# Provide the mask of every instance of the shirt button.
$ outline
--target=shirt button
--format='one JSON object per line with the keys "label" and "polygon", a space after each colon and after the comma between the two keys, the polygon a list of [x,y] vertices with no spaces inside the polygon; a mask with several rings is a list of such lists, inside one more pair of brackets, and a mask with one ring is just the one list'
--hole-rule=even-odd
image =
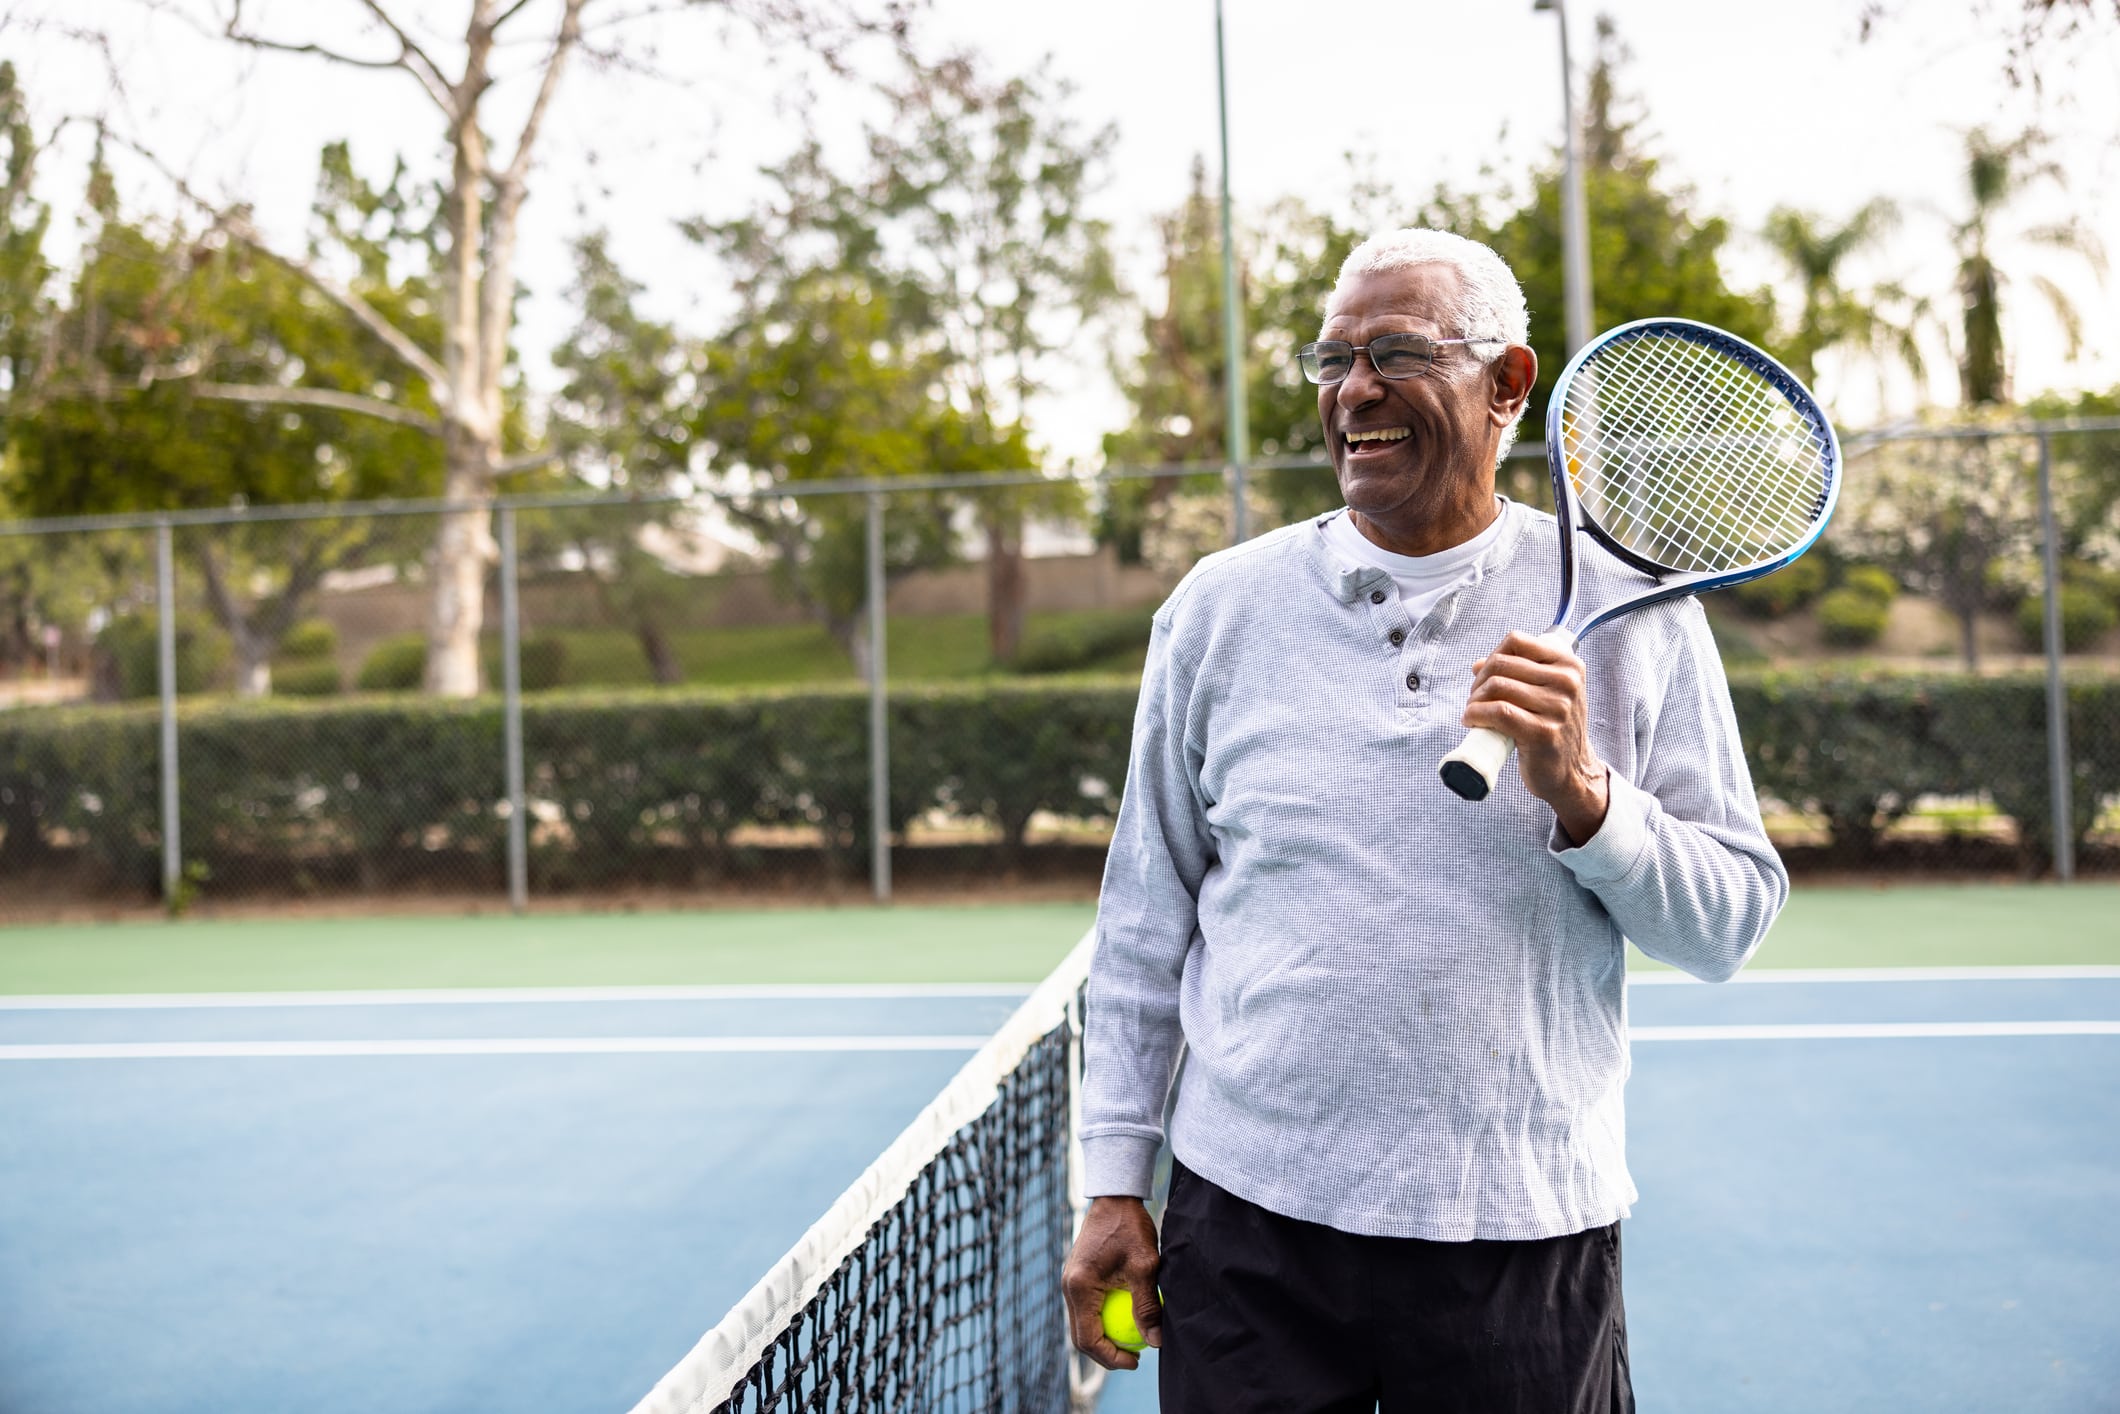
{"label": "shirt button", "polygon": [[1371,604],[1382,604],[1385,600],[1386,596],[1384,592],[1379,590],[1371,592],[1370,599]]}
{"label": "shirt button", "polygon": [[1418,672],[1409,672],[1405,680],[1407,686],[1410,691],[1418,691],[1421,680]]}
{"label": "shirt button", "polygon": [[1393,629],[1389,635],[1389,640],[1394,646],[1402,644],[1406,636],[1403,629]]}

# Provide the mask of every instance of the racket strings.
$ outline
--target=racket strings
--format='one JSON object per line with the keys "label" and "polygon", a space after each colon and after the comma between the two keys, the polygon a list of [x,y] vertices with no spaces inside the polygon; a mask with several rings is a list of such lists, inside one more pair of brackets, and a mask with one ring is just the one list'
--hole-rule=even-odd
{"label": "racket strings", "polygon": [[1614,541],[1643,558],[1672,570],[1717,573],[1778,558],[1807,536],[1823,503],[1828,470],[1826,442],[1766,376],[1716,350],[1684,338],[1652,335],[1608,345],[1572,378],[1563,410],[1562,437],[1569,473],[1583,507]]}
{"label": "racket strings", "polygon": [[1715,571],[1765,558],[1806,529],[1816,481],[1790,471],[1784,434],[1789,431],[1786,404],[1760,379],[1764,397],[1731,399],[1730,370],[1702,370],[1682,354],[1696,347],[1681,343],[1680,356],[1637,339],[1594,378],[1578,399],[1578,429],[1596,428],[1596,446],[1580,446],[1575,461],[1585,502],[1602,525],[1639,554],[1675,568]]}
{"label": "racket strings", "polygon": [[1709,353],[1705,372],[1685,352],[1706,353],[1680,340],[1677,357],[1670,348],[1642,348],[1649,340],[1636,340],[1577,391],[1575,464],[1582,498],[1602,525],[1635,552],[1674,568],[1718,570],[1768,557],[1806,529],[1819,480],[1790,470],[1785,434],[1793,429],[1815,447],[1808,433],[1769,384],[1735,390],[1767,395],[1731,400],[1731,371],[1756,379],[1748,370],[1713,368],[1724,360]]}

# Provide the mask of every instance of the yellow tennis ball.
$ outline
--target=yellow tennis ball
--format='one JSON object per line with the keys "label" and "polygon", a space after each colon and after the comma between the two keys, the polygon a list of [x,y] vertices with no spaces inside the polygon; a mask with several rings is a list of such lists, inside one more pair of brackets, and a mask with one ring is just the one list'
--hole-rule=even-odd
{"label": "yellow tennis ball", "polygon": [[1137,1353],[1145,1348],[1146,1341],[1137,1324],[1130,1292],[1122,1288],[1108,1292],[1102,1304],[1102,1324],[1106,1336],[1121,1349]]}

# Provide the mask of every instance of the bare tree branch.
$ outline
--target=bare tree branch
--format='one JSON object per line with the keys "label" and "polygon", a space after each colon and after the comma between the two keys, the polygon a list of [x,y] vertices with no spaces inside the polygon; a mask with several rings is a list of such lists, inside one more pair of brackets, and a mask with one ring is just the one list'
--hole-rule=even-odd
{"label": "bare tree branch", "polygon": [[454,95],[439,64],[411,37],[408,31],[385,10],[380,0],[363,0],[364,5],[380,24],[384,26],[399,43],[401,61],[420,78],[448,115],[454,116]]}
{"label": "bare tree branch", "polygon": [[554,451],[520,453],[514,456],[500,459],[492,467],[494,475],[505,475],[534,469],[561,462],[563,457]]}
{"label": "bare tree branch", "polygon": [[447,400],[450,386],[441,364],[358,295],[307,261],[286,255],[269,244],[240,210],[222,208],[199,194],[152,150],[106,128],[99,129],[105,138],[133,152],[154,167],[184,199],[210,218],[218,228],[291,271],[341,306],[427,382],[436,399]]}
{"label": "bare tree branch", "polygon": [[513,157],[500,181],[505,185],[520,185],[526,176],[534,144],[560,78],[566,59],[579,40],[581,31],[580,17],[585,0],[566,0],[566,7],[538,92],[519,136]]}
{"label": "bare tree branch", "polygon": [[532,0],[515,0],[489,21],[489,28],[496,31],[507,23],[518,13],[529,5]]}
{"label": "bare tree branch", "polygon": [[298,386],[248,385],[196,382],[189,386],[195,397],[254,405],[317,408],[355,414],[410,427],[438,436],[442,429],[437,418],[380,399],[329,389]]}
{"label": "bare tree branch", "polygon": [[[249,49],[315,57],[351,67],[375,70],[400,69],[413,77],[446,115],[455,116],[455,95],[438,68],[419,46],[375,3],[364,0],[364,4],[399,43],[399,54],[390,58],[373,58],[352,54],[316,43],[279,40],[242,28],[243,0],[232,0],[219,36]],[[204,32],[214,33],[194,24]]]}

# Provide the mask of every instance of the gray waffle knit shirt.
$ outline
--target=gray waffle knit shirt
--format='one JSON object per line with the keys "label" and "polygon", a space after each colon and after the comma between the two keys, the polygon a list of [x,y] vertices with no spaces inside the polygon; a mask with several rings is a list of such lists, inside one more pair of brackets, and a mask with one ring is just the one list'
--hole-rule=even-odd
{"label": "gray waffle knit shirt", "polygon": [[[1504,502],[1504,531],[1467,580],[1417,625],[1408,618],[1384,569],[1343,564],[1310,521],[1203,559],[1157,614],[1135,725],[1131,766],[1104,879],[1088,998],[1082,1129],[1089,1193],[1147,1196],[1168,1102],[1170,1145],[1187,1167],[1266,1209],[1351,1232],[1443,1240],[1542,1238],[1623,1218],[1637,1193],[1625,1165],[1623,1087],[1628,1071],[1623,939],[1701,979],[1727,980],[1756,947],[1787,896],[1787,876],[1764,833],[1719,660],[1699,605],[1688,599],[1644,609],[1601,629],[1583,644],[1592,744],[1612,769],[1609,814],[1589,843],[1574,849],[1510,763],[1489,800],[1464,803],[1440,784],[1436,763],[1459,742],[1473,665],[1512,628],[1542,628],[1551,620],[1559,551],[1552,517]],[[1595,548],[1581,557],[1579,595],[1603,604],[1648,581]]]}

